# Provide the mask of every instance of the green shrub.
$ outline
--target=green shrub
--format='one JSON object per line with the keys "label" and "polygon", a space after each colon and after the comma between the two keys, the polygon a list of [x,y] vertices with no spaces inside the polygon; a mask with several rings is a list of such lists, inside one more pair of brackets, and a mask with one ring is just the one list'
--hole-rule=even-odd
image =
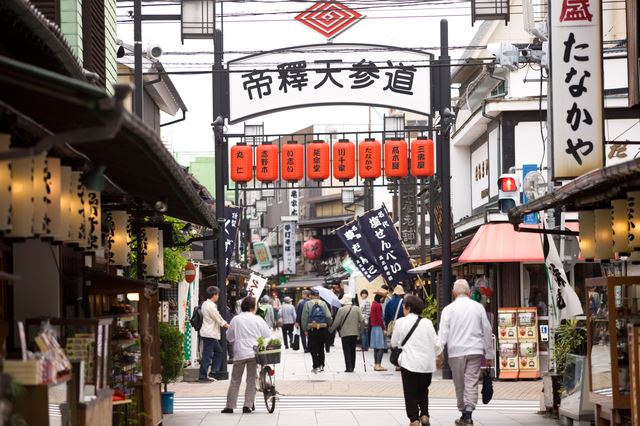
{"label": "green shrub", "polygon": [[183,367],[184,355],[184,337],[177,327],[164,323],[159,323],[160,345],[160,357],[162,368],[162,382],[164,386],[164,390],[166,393],[168,383],[174,382],[181,376]]}

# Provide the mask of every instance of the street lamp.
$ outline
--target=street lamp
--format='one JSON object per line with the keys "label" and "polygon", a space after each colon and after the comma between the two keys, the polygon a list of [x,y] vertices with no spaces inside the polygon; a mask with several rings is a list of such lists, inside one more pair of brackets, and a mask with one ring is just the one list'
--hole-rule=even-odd
{"label": "street lamp", "polygon": [[181,0],[181,32],[182,40],[189,39],[212,39],[215,27],[215,0]]}
{"label": "street lamp", "polygon": [[267,211],[268,206],[267,205],[267,200],[263,200],[265,199],[261,200],[257,200],[256,203],[256,212],[259,213],[266,213]]}
{"label": "street lamp", "polygon": [[346,189],[342,189],[342,201],[343,205],[349,205],[354,204],[355,200],[355,190],[352,188],[344,188]]}

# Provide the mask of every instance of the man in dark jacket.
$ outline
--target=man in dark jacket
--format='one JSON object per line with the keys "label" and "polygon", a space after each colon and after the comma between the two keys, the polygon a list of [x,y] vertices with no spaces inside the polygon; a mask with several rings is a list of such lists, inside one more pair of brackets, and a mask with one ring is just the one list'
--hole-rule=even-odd
{"label": "man in dark jacket", "polygon": [[[298,303],[296,307],[296,322],[295,326],[301,329],[301,322],[303,309],[305,304],[309,301],[309,297],[310,293],[309,290],[302,290],[302,299]],[[300,335],[300,339],[305,353],[309,353],[307,337],[303,330],[301,330]]]}

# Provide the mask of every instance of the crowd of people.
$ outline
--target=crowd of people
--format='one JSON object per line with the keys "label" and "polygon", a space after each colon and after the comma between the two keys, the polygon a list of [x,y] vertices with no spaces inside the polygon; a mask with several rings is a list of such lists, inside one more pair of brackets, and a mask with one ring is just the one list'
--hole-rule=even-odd
{"label": "crowd of people", "polygon": [[254,297],[245,297],[237,304],[235,317],[228,323],[220,314],[216,304],[219,292],[216,286],[207,288],[207,300],[202,304],[203,324],[199,334],[202,339],[202,354],[199,375],[200,381],[207,382],[215,379],[220,370],[222,359],[220,340],[221,328],[227,328],[227,341],[232,345],[233,367],[224,413],[232,413],[236,406],[240,384],[246,369],[246,381],[244,413],[250,413],[255,407],[246,405],[255,399],[256,365],[254,347],[259,337],[268,338],[281,327],[285,349],[291,348],[297,335],[304,351],[312,356],[312,373],[319,374],[325,370],[325,353],[330,351],[337,333],[341,339],[346,373],[353,373],[356,365],[356,348],[359,339],[363,351],[374,350],[374,371],[386,371],[382,361],[389,348],[402,348],[395,363],[402,379],[406,413],[411,426],[426,426],[430,424],[428,395],[433,373],[444,364],[443,350],[446,346],[461,417],[455,421],[455,425],[473,425],[472,415],[477,403],[482,358],[493,360],[492,330],[483,306],[470,298],[469,284],[464,280],[457,280],[453,286],[453,302],[442,310],[438,333],[429,319],[421,317],[425,305],[420,297],[406,294],[401,284],[391,290],[385,286],[375,290],[372,302],[368,290],[362,290],[356,307],[353,296],[342,293],[341,286],[334,287],[335,300],[339,300],[340,307],[321,298],[318,289],[304,290],[295,307],[290,297],[284,297],[282,305],[277,297],[264,296],[259,303]]}

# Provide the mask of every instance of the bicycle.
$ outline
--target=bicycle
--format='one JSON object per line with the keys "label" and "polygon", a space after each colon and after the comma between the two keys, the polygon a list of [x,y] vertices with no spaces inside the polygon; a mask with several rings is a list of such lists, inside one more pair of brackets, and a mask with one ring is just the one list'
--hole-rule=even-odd
{"label": "bicycle", "polygon": [[266,407],[269,414],[274,412],[278,393],[275,386],[275,368],[271,366],[280,363],[281,355],[281,349],[276,350],[272,350],[260,352],[256,352],[256,361],[259,367],[259,372],[257,378],[257,382],[256,386],[259,391],[263,393]]}

